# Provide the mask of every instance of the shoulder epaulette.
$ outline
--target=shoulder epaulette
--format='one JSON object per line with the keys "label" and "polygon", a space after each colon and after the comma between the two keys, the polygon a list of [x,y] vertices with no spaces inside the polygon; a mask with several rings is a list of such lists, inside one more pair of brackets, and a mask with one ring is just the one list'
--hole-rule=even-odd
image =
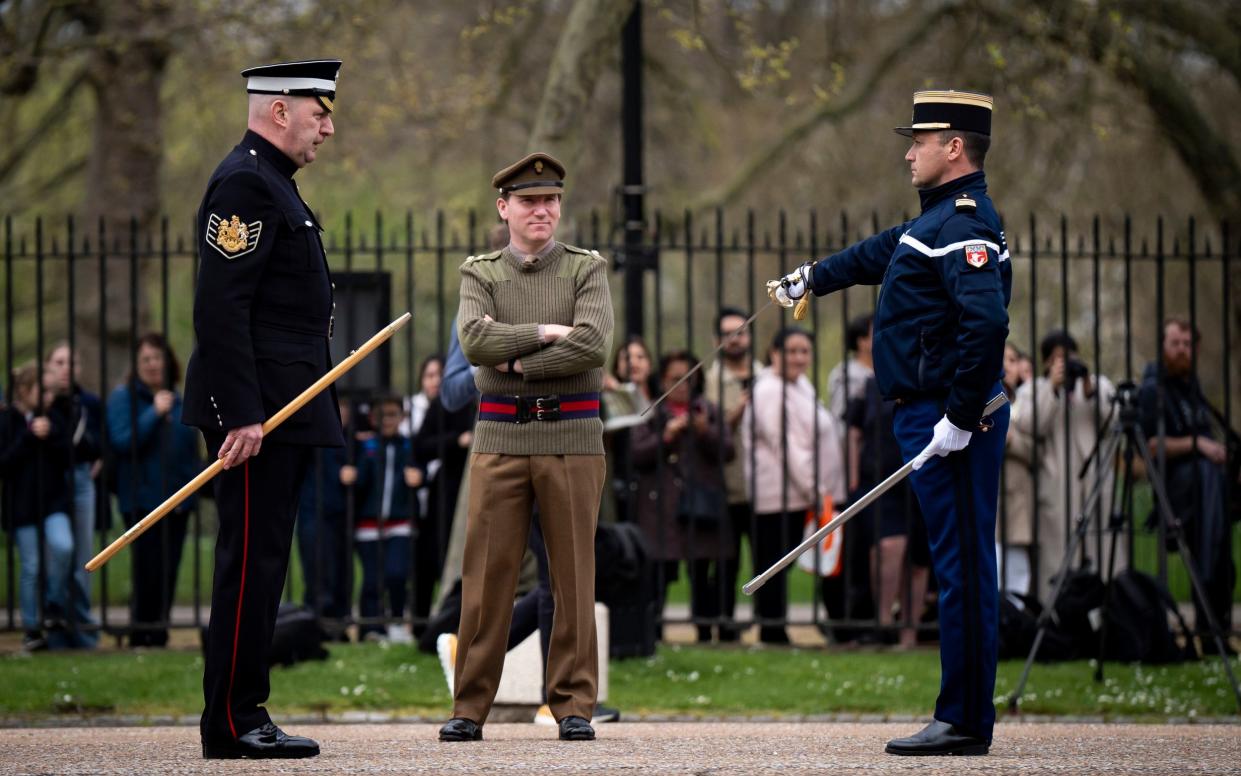
{"label": "shoulder epaulette", "polygon": [[975,212],[977,208],[977,203],[974,199],[967,195],[964,195],[957,198],[955,202],[955,208],[957,212]]}
{"label": "shoulder epaulette", "polygon": [[502,248],[501,250],[497,250],[484,254],[474,255],[467,257],[466,262],[480,261],[485,260],[493,260],[499,258],[502,253]]}
{"label": "shoulder epaulette", "polygon": [[588,271],[593,264],[593,260],[607,262],[597,250],[589,250],[575,246],[564,244],[567,256],[556,276],[563,278],[571,278],[576,281],[582,277],[582,273]]}
{"label": "shoulder epaulette", "polygon": [[598,250],[588,250],[580,247],[567,244],[563,244],[566,250],[570,252],[602,259],[603,258]]}

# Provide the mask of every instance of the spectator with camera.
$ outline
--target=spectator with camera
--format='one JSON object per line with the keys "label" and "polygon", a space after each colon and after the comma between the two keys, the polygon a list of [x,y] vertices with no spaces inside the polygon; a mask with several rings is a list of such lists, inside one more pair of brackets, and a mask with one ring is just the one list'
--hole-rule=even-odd
{"label": "spectator with camera", "polygon": [[699,359],[687,351],[676,350],[661,357],[659,368],[662,389],[671,393],[650,415],[649,421],[632,429],[630,452],[638,478],[638,522],[652,550],[656,613],[662,614],[668,586],[678,578],[680,562],[686,560],[691,594],[691,612],[697,623],[698,642],[711,642],[713,626],[709,621],[721,616],[719,592],[726,562],[735,549],[721,464],[733,459],[735,453],[729,424],[719,422],[719,408],[702,397],[704,378],[701,371],[682,381]]}
{"label": "spectator with camera", "polygon": [[1235,568],[1231,554],[1231,522],[1226,498],[1229,480],[1237,488],[1237,456],[1228,453],[1241,442],[1206,399],[1194,371],[1194,356],[1200,336],[1187,319],[1171,317],[1164,323],[1161,362],[1146,365],[1139,395],[1141,423],[1157,465],[1161,445],[1166,461],[1163,474],[1170,504],[1182,526],[1208,600],[1204,602],[1194,595],[1195,625],[1205,648],[1214,648],[1203,607],[1209,607],[1225,634],[1230,630]]}
{"label": "spectator with camera", "polygon": [[[1098,501],[1095,528],[1108,525],[1114,477],[1112,462],[1101,463],[1093,458],[1083,474],[1082,467],[1095,448],[1110,410],[1115,388],[1107,376],[1093,375],[1079,356],[1077,342],[1066,330],[1048,332],[1039,345],[1045,374],[1018,387],[1012,409],[1012,425],[1019,433],[1033,436],[1037,490],[1035,548],[1038,598],[1051,605],[1050,596],[1078,515],[1100,472],[1105,478],[1102,498]],[[1088,563],[1104,573],[1110,536],[1092,532],[1069,568]],[[1117,572],[1128,564],[1127,534],[1121,529],[1116,557]]]}

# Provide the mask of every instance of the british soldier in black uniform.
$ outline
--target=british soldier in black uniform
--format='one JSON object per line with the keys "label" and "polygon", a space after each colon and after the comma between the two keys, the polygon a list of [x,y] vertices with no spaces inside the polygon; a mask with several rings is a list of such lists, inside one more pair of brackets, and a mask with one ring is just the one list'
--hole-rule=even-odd
{"label": "british soldier in black uniform", "polygon": [[211,175],[198,215],[200,266],[193,310],[197,344],[187,369],[183,422],[202,429],[210,454],[223,460],[225,469],[215,480],[219,519],[210,620],[205,647],[204,708],[200,727],[204,758],[286,758],[318,755],[318,744],[307,738],[287,735],[272,722],[263,704],[269,696],[268,651],[288,562],[299,491],[314,447],[344,445],[334,391],[324,391],[265,438],[261,424],[329,370],[333,304],[331,282],[317,218],[300,195],[292,176],[316,158],[318,148],[333,132],[332,111],[340,60],[316,60],[254,67],[242,72],[249,94],[248,132]]}

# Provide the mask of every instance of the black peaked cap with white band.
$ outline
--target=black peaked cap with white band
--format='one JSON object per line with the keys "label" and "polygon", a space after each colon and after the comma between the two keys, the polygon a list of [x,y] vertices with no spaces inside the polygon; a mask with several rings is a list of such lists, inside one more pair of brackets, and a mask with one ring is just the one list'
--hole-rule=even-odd
{"label": "black peaked cap with white band", "polygon": [[278,63],[250,67],[240,73],[247,80],[247,92],[254,94],[269,94],[316,97],[330,111],[334,109],[333,103],[336,93],[336,82],[341,63],[337,58]]}

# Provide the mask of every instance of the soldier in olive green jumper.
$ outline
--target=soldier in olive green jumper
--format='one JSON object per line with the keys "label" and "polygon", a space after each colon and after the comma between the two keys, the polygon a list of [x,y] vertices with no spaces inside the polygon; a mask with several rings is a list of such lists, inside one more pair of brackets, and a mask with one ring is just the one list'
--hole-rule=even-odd
{"label": "soldier in olive green jumper", "polygon": [[496,174],[491,184],[499,190],[498,213],[509,224],[511,241],[505,249],[470,258],[463,264],[458,332],[464,355],[479,368],[474,378],[482,395],[469,472],[470,488],[462,582],[462,611],[455,665],[453,718],[440,730],[441,741],[478,740],[498,687],[506,648],[517,577],[536,501],[549,559],[555,611],[547,668],[547,701],[565,740],[594,739],[589,720],[596,704],[598,655],[594,618],[594,536],[605,471],[599,403],[603,366],[612,339],[613,319],[606,261],[599,255],[555,240],[565,168],[548,154],[534,153]]}

